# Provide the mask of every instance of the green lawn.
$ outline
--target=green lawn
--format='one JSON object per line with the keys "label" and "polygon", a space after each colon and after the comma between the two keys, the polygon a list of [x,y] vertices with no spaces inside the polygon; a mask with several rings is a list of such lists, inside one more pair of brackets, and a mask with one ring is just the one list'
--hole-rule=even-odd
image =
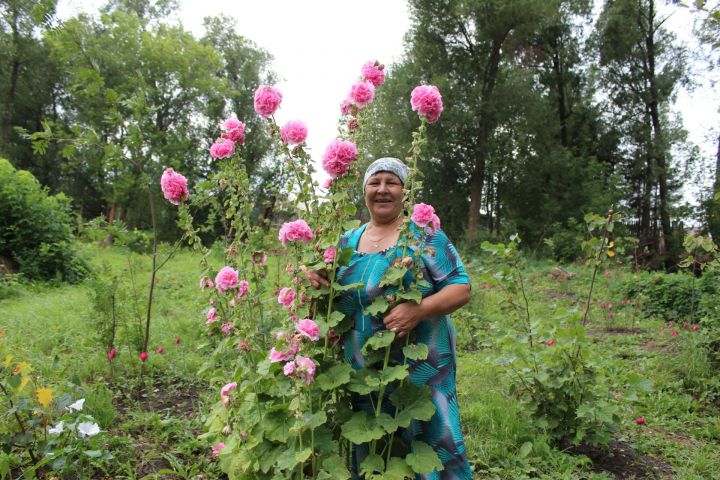
{"label": "green lawn", "polygon": [[[660,331],[661,320],[645,317],[632,306],[623,307],[611,320],[597,304],[606,301],[619,302],[624,282],[631,281],[634,274],[616,269],[599,278],[588,328],[592,342],[592,358],[612,378],[623,379],[634,373],[652,384],[650,391],[626,402],[619,390],[620,418],[610,450],[572,448],[560,449],[534,424],[525,406],[509,394],[506,372],[490,360],[494,348],[491,324],[507,320],[507,313],[498,306],[499,287],[485,285],[480,275],[481,259],[465,258],[474,282],[473,302],[455,315],[459,336],[458,388],[468,453],[478,478],[497,479],[547,478],[567,479],[639,478],[720,479],[720,412],[712,402],[693,397],[685,387],[683,367],[688,355],[683,338],[691,333],[683,329],[677,338]],[[201,437],[202,421],[209,405],[217,401],[216,394],[197,374],[203,362],[204,311],[197,282],[201,271],[198,255],[185,250],[172,259],[157,277],[149,359],[144,366],[144,381],[139,381],[141,364],[131,341],[122,342],[117,358],[109,363],[97,333],[98,317],[93,308],[93,292],[90,282],[74,286],[16,285],[1,290],[0,323],[9,352],[33,366],[37,383],[50,386],[57,392],[84,394],[89,412],[109,434],[104,448],[113,453],[114,460],[94,463],[94,478],[204,478],[219,478],[219,474],[208,453],[208,445]],[[572,276],[555,282],[550,273],[557,265],[538,260],[529,265],[525,276],[532,317],[549,317],[565,308],[582,308],[591,273],[583,266],[569,265],[562,268]],[[137,317],[144,319],[145,303],[134,305],[133,290],[141,300],[147,290],[149,259],[119,247],[103,248],[83,247],[96,269],[120,276],[125,303],[123,335],[131,337],[138,327]],[[644,425],[635,424],[638,417],[647,419]],[[154,353],[161,344],[165,353]]]}

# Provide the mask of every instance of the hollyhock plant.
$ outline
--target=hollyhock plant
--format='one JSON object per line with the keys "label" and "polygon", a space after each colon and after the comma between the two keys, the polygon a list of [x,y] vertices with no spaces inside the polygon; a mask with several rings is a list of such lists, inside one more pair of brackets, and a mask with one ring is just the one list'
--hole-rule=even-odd
{"label": "hollyhock plant", "polygon": [[166,199],[173,204],[178,205],[188,198],[189,194],[187,186],[187,179],[182,175],[177,173],[171,168],[167,168],[162,175],[161,180],[161,189],[165,199]]}
{"label": "hollyhock plant", "polygon": [[249,289],[249,282],[246,280],[240,280],[238,284],[238,288],[237,297],[240,298],[244,297],[248,293]]}
{"label": "hollyhock plant", "polygon": [[224,335],[229,335],[233,330],[233,323],[231,322],[227,322],[222,324],[220,328]]}
{"label": "hollyhock plant", "polygon": [[237,389],[237,382],[231,382],[226,384],[221,388],[220,392],[220,396],[221,402],[223,406],[228,406],[230,402],[230,394],[232,391]]}
{"label": "hollyhock plant", "polygon": [[215,457],[217,457],[221,451],[225,448],[225,446],[224,442],[219,442],[211,447],[212,455]]}
{"label": "hollyhock plant", "polygon": [[294,301],[296,294],[295,290],[291,288],[286,287],[281,289],[277,298],[279,303],[288,308],[290,308]]}
{"label": "hollyhock plant", "polygon": [[298,241],[302,243],[307,243],[313,239],[313,235],[312,231],[308,225],[303,219],[284,223],[279,232],[279,239],[284,247],[290,241]]}
{"label": "hollyhock plant", "polygon": [[434,86],[421,85],[416,87],[411,93],[411,106],[413,111],[417,111],[419,115],[425,117],[430,124],[437,122],[443,110],[442,98],[438,89]]}
{"label": "hollyhock plant", "polygon": [[254,97],[254,109],[261,117],[266,118],[274,114],[282,100],[282,93],[276,88],[269,85],[261,85],[256,91]]}
{"label": "hollyhock plant", "polygon": [[292,376],[295,370],[296,366],[293,360],[285,364],[283,368],[283,372],[285,376]]}
{"label": "hollyhock plant", "polygon": [[283,142],[290,145],[294,145],[304,143],[308,134],[308,130],[306,124],[298,120],[288,122],[280,129],[280,136]]}
{"label": "hollyhock plant", "polygon": [[340,109],[342,115],[345,116],[350,115],[352,111],[351,109],[351,105],[350,100],[347,98],[341,102]]}
{"label": "hollyhock plant", "polygon": [[294,343],[289,343],[287,350],[279,350],[272,346],[269,357],[271,363],[276,363],[289,360],[293,358],[298,351],[298,345]]}
{"label": "hollyhock plant", "polygon": [[251,261],[254,265],[258,266],[262,266],[266,264],[267,260],[267,256],[264,252],[260,251],[257,251],[252,253],[251,257]]}
{"label": "hollyhock plant", "polygon": [[435,214],[434,208],[430,205],[423,203],[419,203],[414,206],[414,208],[411,216],[411,220],[416,224],[421,227],[426,227],[432,221]]}
{"label": "hollyhock plant", "polygon": [[304,380],[307,385],[311,384],[314,378],[316,370],[316,366],[312,359],[298,355],[295,359],[296,369],[297,374]]}
{"label": "hollyhock plant", "polygon": [[356,145],[350,141],[335,139],[327,147],[322,157],[322,167],[333,179],[346,173],[351,163],[357,158],[358,152]]}
{"label": "hollyhock plant", "polygon": [[227,290],[236,287],[238,283],[238,272],[229,266],[225,266],[220,270],[216,276],[215,280],[215,284],[217,289],[220,293],[224,293]]}
{"label": "hollyhock plant", "polygon": [[231,139],[227,138],[220,138],[211,146],[210,150],[210,154],[214,159],[218,159],[231,158],[235,151],[235,143]]}
{"label": "hollyhock plant", "polygon": [[211,288],[215,285],[214,284],[212,280],[207,277],[202,277],[200,281],[200,289]]}
{"label": "hollyhock plant", "polygon": [[296,327],[299,333],[313,341],[319,340],[319,328],[316,322],[308,318],[300,320],[297,324]]}
{"label": "hollyhock plant", "polygon": [[373,84],[367,80],[363,82],[358,82],[352,85],[348,98],[351,102],[359,108],[361,108],[373,101],[375,88]]}
{"label": "hollyhock plant", "polygon": [[380,64],[377,62],[369,61],[363,65],[361,71],[363,78],[373,84],[374,87],[378,87],[383,84],[385,80],[385,76],[384,65]]}

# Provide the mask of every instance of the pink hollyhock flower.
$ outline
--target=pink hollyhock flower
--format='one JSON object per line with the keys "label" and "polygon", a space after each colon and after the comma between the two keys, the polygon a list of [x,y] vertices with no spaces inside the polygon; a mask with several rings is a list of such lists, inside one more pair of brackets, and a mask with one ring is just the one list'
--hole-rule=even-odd
{"label": "pink hollyhock flower", "polygon": [[261,117],[266,118],[274,114],[282,100],[282,95],[278,89],[269,85],[261,85],[256,91],[254,97],[254,109]]}
{"label": "pink hollyhock flower", "polygon": [[219,315],[217,314],[217,310],[213,307],[207,311],[206,318],[207,318],[206,322],[206,326],[212,323],[217,321],[219,319]]}
{"label": "pink hollyhock flower", "polygon": [[296,327],[299,333],[304,336],[308,337],[310,340],[315,341],[319,340],[319,328],[316,322],[310,319],[304,319],[297,322]]}
{"label": "pink hollyhock flower", "polygon": [[430,221],[430,227],[431,225],[433,231],[435,231],[439,230],[441,226],[441,222],[439,217],[438,217],[435,213]]}
{"label": "pink hollyhock flower", "polygon": [[435,215],[435,211],[432,206],[424,203],[419,203],[414,206],[413,212],[411,216],[412,221],[419,226],[426,227],[433,219],[433,215]]}
{"label": "pink hollyhock flower", "polygon": [[313,239],[313,235],[312,231],[308,225],[304,220],[298,220],[284,223],[279,231],[279,239],[284,247],[288,241],[298,241],[303,243],[307,243]]}
{"label": "pink hollyhock flower", "polygon": [[203,289],[208,288],[212,288],[214,285],[213,281],[208,278],[208,277],[205,276],[201,278],[200,283],[200,288]]}
{"label": "pink hollyhock flower", "polygon": [[384,65],[380,64],[376,62],[371,61],[364,64],[361,70],[362,75],[364,79],[372,83],[374,87],[378,87],[384,83],[385,79]]}
{"label": "pink hollyhock flower", "polygon": [[148,357],[148,353],[144,351],[139,354],[139,359],[143,362],[145,362]]}
{"label": "pink hollyhock flower", "polygon": [[116,348],[112,347],[107,356],[108,360],[111,361],[116,357],[117,353],[117,352]]}
{"label": "pink hollyhock flower", "polygon": [[337,252],[336,247],[328,247],[323,253],[324,262],[327,263],[332,263],[335,261],[336,253]]}
{"label": "pink hollyhock flower", "polygon": [[672,328],[674,324],[674,323],[675,322],[672,321],[668,322],[667,326],[668,328]]}
{"label": "pink hollyhock flower", "polygon": [[349,131],[353,131],[359,128],[360,126],[359,120],[357,118],[353,118],[348,121],[347,126],[347,127]]}
{"label": "pink hollyhock flower", "polygon": [[693,324],[691,327],[691,331],[695,331],[698,330],[699,326],[698,324]]}
{"label": "pink hollyhock flower", "polygon": [[686,321],[684,321],[682,325],[682,329],[683,328],[687,329],[689,327],[689,323]]}
{"label": "pink hollyhock flower", "polygon": [[220,391],[220,397],[222,405],[227,407],[230,402],[230,392],[237,388],[237,382],[230,382],[223,386]]}
{"label": "pink hollyhock flower", "polygon": [[215,284],[217,289],[220,293],[224,293],[227,290],[236,287],[238,283],[238,272],[229,266],[225,266],[220,270],[216,276],[215,280]]}
{"label": "pink hollyhock flower", "polygon": [[322,157],[322,167],[333,179],[346,173],[350,165],[357,157],[358,152],[355,144],[350,141],[335,139],[327,147]]}
{"label": "pink hollyhock flower", "polygon": [[295,359],[295,362],[297,367],[296,371],[298,374],[308,385],[312,383],[316,370],[316,366],[314,362],[309,358],[298,355]]}
{"label": "pink hollyhock flower", "polygon": [[329,329],[326,336],[327,340],[332,344],[335,344],[339,342],[341,338],[336,332],[335,329]]}
{"label": "pink hollyhock flower", "polygon": [[249,290],[249,282],[246,280],[240,280],[238,284],[238,288],[237,297],[240,298],[244,297],[248,292]]}
{"label": "pink hollyhock flower", "polygon": [[220,137],[229,139],[239,144],[243,144],[245,140],[245,125],[240,121],[233,118],[225,120],[223,127],[224,127],[225,131]]}
{"label": "pink hollyhock flower", "polygon": [[176,336],[175,339],[175,344],[178,345],[180,344],[181,340],[179,336]]}
{"label": "pink hollyhock flower", "polygon": [[553,339],[551,339],[546,342],[547,347],[548,346],[551,346],[555,344],[557,342]]}
{"label": "pink hollyhock flower", "polygon": [[222,324],[220,328],[224,335],[229,335],[233,330],[233,323],[231,322],[227,322]]}
{"label": "pink hollyhock flower", "polygon": [[269,357],[271,363],[275,363],[283,361],[288,361],[294,357],[298,350],[298,345],[291,342],[286,350],[278,350],[274,347],[271,349]]}
{"label": "pink hollyhock flower", "polygon": [[285,376],[292,376],[295,370],[296,366],[293,360],[285,364],[283,368],[283,372]]}
{"label": "pink hollyhock flower", "polygon": [[438,89],[434,86],[421,85],[416,87],[411,93],[411,106],[413,111],[417,111],[419,115],[425,117],[430,124],[435,123],[439,118],[443,110],[442,98]]}
{"label": "pink hollyhock flower", "polygon": [[279,303],[288,308],[292,306],[296,294],[295,290],[291,288],[286,287],[281,289],[279,294],[277,298]]}
{"label": "pink hollyhock flower", "polygon": [[643,425],[646,424],[646,419],[643,417],[639,417],[635,419],[635,423],[639,425]]}
{"label": "pink hollyhock flower", "polygon": [[674,337],[678,336],[678,332],[676,330],[672,330],[671,335],[673,337]]}
{"label": "pink hollyhock flower", "polygon": [[351,113],[351,105],[350,100],[347,98],[341,102],[340,106],[341,114],[344,115],[350,115]]}
{"label": "pink hollyhock flower", "polygon": [[220,138],[211,146],[210,151],[210,156],[216,159],[230,158],[233,154],[235,150],[235,143],[228,138]]}
{"label": "pink hollyhock flower", "polygon": [[157,353],[159,354],[163,354],[164,352],[164,350],[163,346],[159,346],[156,350]]}
{"label": "pink hollyhock flower", "polygon": [[238,344],[237,346],[240,351],[244,351],[246,352],[250,351],[250,344],[245,340],[241,340]]}
{"label": "pink hollyhock flower", "polygon": [[298,120],[299,121],[289,121],[280,129],[280,136],[283,142],[287,144],[300,144],[306,141],[308,133],[307,125],[303,122]]}
{"label": "pink hollyhock flower", "polygon": [[186,199],[187,199],[189,195],[186,178],[182,175],[177,173],[171,168],[167,168],[161,176],[161,189],[165,199],[174,204],[178,205]]}
{"label": "pink hollyhock flower", "polygon": [[321,187],[325,189],[329,189],[332,184],[333,180],[333,178],[331,177],[329,177],[325,179],[322,184]]}
{"label": "pink hollyhock flower", "polygon": [[369,103],[373,101],[375,88],[373,84],[367,80],[363,82],[358,82],[352,85],[350,92],[348,95],[349,100],[359,108],[361,108]]}
{"label": "pink hollyhock flower", "polygon": [[259,266],[264,266],[267,261],[267,256],[264,252],[260,251],[257,251],[252,254],[251,258],[251,262],[256,265]]}

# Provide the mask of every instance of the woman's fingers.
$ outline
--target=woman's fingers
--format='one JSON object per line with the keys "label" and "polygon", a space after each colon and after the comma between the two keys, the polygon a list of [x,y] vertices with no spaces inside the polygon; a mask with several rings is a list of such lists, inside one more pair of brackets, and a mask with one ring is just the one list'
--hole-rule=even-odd
{"label": "woman's fingers", "polygon": [[306,277],[310,282],[313,287],[318,288],[321,286],[329,287],[331,285],[327,279],[327,272],[324,270],[303,270]]}

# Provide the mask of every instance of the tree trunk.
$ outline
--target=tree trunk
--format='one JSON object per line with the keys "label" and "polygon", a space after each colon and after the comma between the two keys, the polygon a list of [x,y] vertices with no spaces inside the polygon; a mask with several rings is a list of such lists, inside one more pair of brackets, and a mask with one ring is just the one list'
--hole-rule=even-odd
{"label": "tree trunk", "polygon": [[565,89],[565,81],[562,68],[562,63],[560,57],[557,39],[555,39],[550,43],[553,50],[552,55],[552,60],[553,70],[555,73],[557,92],[557,111],[560,124],[560,137],[561,145],[565,148],[569,146],[567,123],[568,113],[567,113]]}

